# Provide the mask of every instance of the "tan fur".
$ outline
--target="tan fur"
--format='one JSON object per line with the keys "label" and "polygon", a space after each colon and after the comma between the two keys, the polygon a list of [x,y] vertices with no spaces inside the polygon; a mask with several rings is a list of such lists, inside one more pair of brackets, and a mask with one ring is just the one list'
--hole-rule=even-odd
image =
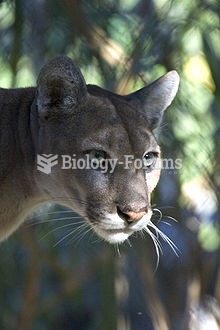
{"label": "tan fur", "polygon": [[[0,89],[0,192],[0,240],[7,238],[25,219],[32,211],[41,205],[50,202],[54,202],[67,206],[81,215],[94,229],[101,237],[113,243],[122,241],[135,231],[144,229],[151,217],[150,194],[158,182],[160,169],[153,169],[146,172],[142,169],[136,170],[132,164],[130,169],[125,169],[119,162],[124,160],[124,155],[133,155],[140,160],[145,152],[156,152],[159,156],[159,148],[152,132],[155,127],[159,125],[163,112],[171,103],[177,91],[179,80],[177,73],[173,71],[141,90],[126,96],[120,96],[96,86],[86,85],[82,74],[69,58],[62,56],[58,56],[47,63],[42,69],[38,78],[36,88],[13,89],[9,90]],[[103,173],[99,170],[87,169],[64,170],[59,166],[55,166],[50,175],[37,171],[36,158],[38,154],[58,154],[60,162],[61,155],[76,155],[77,159],[85,157],[91,150],[101,150],[107,153],[107,157],[119,160],[115,168],[113,173]]]}

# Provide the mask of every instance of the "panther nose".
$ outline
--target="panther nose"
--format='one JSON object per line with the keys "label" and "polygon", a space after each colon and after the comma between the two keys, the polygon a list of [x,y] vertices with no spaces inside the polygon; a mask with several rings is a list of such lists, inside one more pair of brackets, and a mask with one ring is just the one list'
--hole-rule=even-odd
{"label": "panther nose", "polygon": [[129,217],[131,223],[132,222],[137,221],[143,217],[146,213],[145,211],[133,212],[135,211],[130,211],[126,213]]}
{"label": "panther nose", "polygon": [[128,212],[123,211],[123,213],[117,206],[117,211],[119,216],[123,219],[129,224],[139,220],[147,213],[146,210],[147,209],[142,209],[137,212],[133,211],[126,211]]}

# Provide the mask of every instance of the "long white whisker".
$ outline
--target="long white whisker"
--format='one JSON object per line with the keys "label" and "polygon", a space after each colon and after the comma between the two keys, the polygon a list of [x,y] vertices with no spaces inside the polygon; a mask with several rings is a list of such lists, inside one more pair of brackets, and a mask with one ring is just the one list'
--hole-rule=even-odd
{"label": "long white whisker", "polygon": [[[78,235],[78,238],[76,243],[79,244],[82,239],[90,232],[94,229],[93,228],[89,226],[89,228],[83,233],[81,237]],[[82,234],[82,231],[81,232]]]}
{"label": "long white whisker", "polygon": [[[50,223],[62,221],[66,220],[70,220],[81,219],[80,215],[79,217],[62,217],[53,219],[43,220],[36,220],[35,222],[31,222],[26,225],[28,226],[32,226],[40,224]],[[76,224],[78,224],[84,222],[84,220],[80,220],[82,221],[73,222]]]}
{"label": "long white whisker", "polygon": [[177,222],[179,221],[171,216],[166,216],[168,215],[164,216],[164,218],[167,218],[175,222]]}
{"label": "long white whisker", "polygon": [[[62,229],[68,227],[72,227],[76,225],[79,225],[79,223],[68,223],[70,224],[65,224],[61,226],[59,226],[51,230],[40,238],[40,240],[42,240],[49,235],[54,232],[59,231],[57,230]],[[75,229],[77,229],[76,227]]]}
{"label": "long white whisker", "polygon": [[83,224],[77,228],[76,229],[74,233],[74,237],[73,237],[76,242],[78,238],[79,238],[86,228],[88,228],[88,224],[86,223]]}
{"label": "long white whisker", "polygon": [[104,242],[106,243],[106,241],[102,238],[96,234],[95,233],[94,229],[96,226],[97,225],[93,223],[91,227],[91,231],[93,231],[94,235],[94,239],[90,242],[95,243],[96,243],[99,242],[97,243]]}
{"label": "long white whisker", "polygon": [[55,247],[67,238],[74,233],[74,229],[73,231],[69,231],[71,232],[69,233],[56,242],[53,246],[54,247]]}
{"label": "long white whisker", "polygon": [[175,209],[175,207],[171,205],[159,206],[157,204],[153,204],[152,207],[152,208],[156,208],[161,210],[162,209],[167,209],[165,210],[170,209]]}
{"label": "long white whisker", "polygon": [[67,234],[56,242],[53,246],[54,247],[55,247],[70,236],[72,235],[77,231],[81,229],[82,227],[86,227],[88,225],[85,223],[80,226],[76,228],[73,229],[75,230],[72,230]]}
{"label": "long white whisker", "polygon": [[159,219],[157,221],[159,222],[163,216],[162,211],[157,208],[155,208],[151,211],[158,213],[159,213]]}
{"label": "long white whisker", "polygon": [[158,233],[163,240],[169,245],[177,257],[179,257],[178,251],[180,253],[179,249],[178,248],[168,236],[166,235],[150,221],[149,220],[148,226],[154,229],[156,233]]}
{"label": "long white whisker", "polygon": [[128,237],[126,241],[129,247],[132,248],[132,245],[130,240],[129,239]]}
{"label": "long white whisker", "polygon": [[43,212],[38,212],[36,215],[36,212],[33,216],[29,217],[32,219],[46,216],[55,214],[70,213],[74,214],[75,213],[71,210],[59,210],[55,211],[49,212],[44,211],[46,212],[41,211]]}
{"label": "long white whisker", "polygon": [[155,267],[155,271],[158,268],[159,262],[160,253],[162,253],[161,245],[160,242],[159,242],[157,237],[150,231],[148,227],[145,227],[144,230],[150,237],[151,238],[153,243],[155,247],[157,258],[156,266]]}
{"label": "long white whisker", "polygon": [[160,223],[162,223],[170,227],[172,227],[172,224],[166,221],[160,221]]}
{"label": "long white whisker", "polygon": [[157,208],[153,208],[152,210],[154,214],[154,212],[159,213],[160,216],[158,220],[157,219],[158,223],[160,221],[162,217],[165,218],[167,218],[173,221],[178,222],[178,220],[177,220],[171,216],[165,215],[164,216],[161,210]]}
{"label": "long white whisker", "polygon": [[119,243],[117,243],[113,246],[115,247],[115,251],[117,252],[118,256],[121,256],[119,245]]}

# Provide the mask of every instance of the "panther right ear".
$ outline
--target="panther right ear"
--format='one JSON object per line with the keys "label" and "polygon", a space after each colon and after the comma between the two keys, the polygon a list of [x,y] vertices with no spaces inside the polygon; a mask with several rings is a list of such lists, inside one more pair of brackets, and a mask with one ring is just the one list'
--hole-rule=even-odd
{"label": "panther right ear", "polygon": [[147,119],[149,124],[149,128],[152,130],[159,126],[163,116],[163,114],[166,109],[172,102],[177,92],[179,85],[180,78],[177,72],[173,70],[167,73],[149,85],[131,94],[126,96],[127,99],[132,102],[136,102],[136,101],[140,102],[143,107]]}
{"label": "panther right ear", "polygon": [[53,117],[58,115],[62,115],[62,113],[72,113],[83,100],[87,94],[87,89],[85,81],[82,74],[76,65],[72,61],[71,59],[65,56],[58,56],[47,62],[45,66],[41,70],[37,82],[37,88],[36,103],[38,110],[39,117],[43,119]]}

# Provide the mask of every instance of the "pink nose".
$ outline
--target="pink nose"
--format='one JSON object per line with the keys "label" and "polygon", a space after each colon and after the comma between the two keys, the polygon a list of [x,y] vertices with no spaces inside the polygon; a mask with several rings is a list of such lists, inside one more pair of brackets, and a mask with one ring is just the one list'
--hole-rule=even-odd
{"label": "pink nose", "polygon": [[145,211],[133,212],[135,211],[128,211],[130,212],[126,212],[126,213],[129,217],[130,222],[137,221],[143,217],[146,213]]}

